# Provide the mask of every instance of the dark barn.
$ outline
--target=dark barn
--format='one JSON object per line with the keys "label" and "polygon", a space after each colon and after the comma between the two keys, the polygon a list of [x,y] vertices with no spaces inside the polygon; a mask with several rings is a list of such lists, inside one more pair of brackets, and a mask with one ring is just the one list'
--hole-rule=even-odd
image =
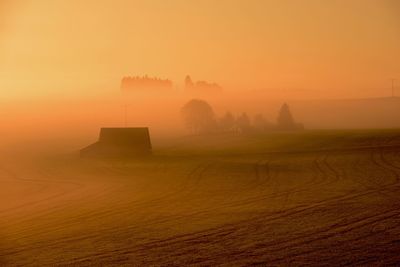
{"label": "dark barn", "polygon": [[137,157],[137,156],[150,155],[151,153],[151,143],[148,127],[139,127],[137,128],[101,128],[99,141],[85,148],[81,149],[80,153],[81,157],[89,157],[112,158]]}

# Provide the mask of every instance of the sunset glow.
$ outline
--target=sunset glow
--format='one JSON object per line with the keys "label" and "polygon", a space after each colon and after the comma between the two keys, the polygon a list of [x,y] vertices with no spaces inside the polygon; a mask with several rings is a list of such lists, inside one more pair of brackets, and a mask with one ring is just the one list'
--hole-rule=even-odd
{"label": "sunset glow", "polygon": [[318,1],[314,0],[298,1],[227,0],[219,1],[164,1],[160,0],[148,1],[53,1],[49,0],[29,1],[2,1],[1,10],[2,15],[0,32],[1,44],[0,84],[3,98],[35,98],[67,96],[97,95],[115,90],[119,85],[119,80],[123,75],[146,74],[168,78],[174,81],[177,87],[182,87],[184,76],[189,73],[197,77],[204,77],[222,84],[225,88],[245,90],[253,89],[264,90],[270,95],[300,98],[384,96],[390,85],[390,78],[399,76],[400,48],[400,4],[394,0]]}
{"label": "sunset glow", "polygon": [[0,267],[17,266],[194,266],[400,266],[400,0],[0,0]]}

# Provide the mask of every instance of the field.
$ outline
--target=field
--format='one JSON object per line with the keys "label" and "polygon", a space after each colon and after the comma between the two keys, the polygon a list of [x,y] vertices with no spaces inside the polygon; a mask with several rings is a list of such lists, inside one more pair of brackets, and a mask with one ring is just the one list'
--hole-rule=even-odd
{"label": "field", "polygon": [[262,266],[335,265],[395,265],[400,263],[400,130],[337,131],[308,131],[290,134],[280,133],[246,136],[221,135],[202,137],[190,137],[160,142],[154,145],[154,156],[136,160],[97,161],[86,159],[79,159],[77,155],[65,155],[34,157],[23,156],[1,157],[0,165],[0,266],[175,266],[237,266],[258,265]]}

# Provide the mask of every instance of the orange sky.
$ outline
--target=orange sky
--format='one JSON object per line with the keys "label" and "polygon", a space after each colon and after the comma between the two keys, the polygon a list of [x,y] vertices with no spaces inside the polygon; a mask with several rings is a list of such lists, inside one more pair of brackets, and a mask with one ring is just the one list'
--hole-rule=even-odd
{"label": "orange sky", "polygon": [[390,86],[390,77],[400,78],[400,2],[396,0],[306,0],[302,1],[272,0],[151,0],[147,1],[115,0],[0,0],[0,87],[2,100],[20,98],[28,99],[65,96],[74,97],[90,95],[118,90],[120,78],[124,75],[147,74],[171,79],[180,86],[186,74],[191,74],[195,80],[202,79],[218,82],[227,89],[262,89],[272,96],[284,92],[288,98],[293,97],[359,97],[386,95]]}

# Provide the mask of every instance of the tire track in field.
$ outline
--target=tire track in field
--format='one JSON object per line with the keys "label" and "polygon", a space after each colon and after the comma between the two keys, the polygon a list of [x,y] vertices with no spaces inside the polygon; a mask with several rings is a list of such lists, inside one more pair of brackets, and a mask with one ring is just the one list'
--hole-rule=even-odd
{"label": "tire track in field", "polygon": [[[297,190],[289,190],[292,192],[299,192],[304,190],[300,190],[296,189]],[[190,217],[196,214],[189,214],[184,217]],[[279,193],[280,196],[284,196],[282,195],[287,194],[287,192],[283,192],[285,193]],[[258,199],[251,199],[251,202],[260,200]],[[244,201],[238,201],[238,203],[236,204],[242,205],[242,202]],[[327,179],[325,178],[321,180],[323,181],[321,182],[326,182]],[[309,190],[309,186],[310,188],[309,184],[305,190]],[[326,173],[322,170],[320,171],[324,174]],[[232,202],[231,204],[230,202],[228,206],[232,206]],[[266,199],[265,196],[261,199]],[[319,164],[317,161],[317,166],[319,166]],[[313,182],[311,182],[311,184],[316,184]],[[278,196],[278,194],[273,194],[276,196]],[[204,212],[208,212],[211,210],[208,210]],[[197,215],[200,212],[196,212]],[[318,175],[315,176],[318,177]],[[314,178],[313,181],[315,181]],[[331,183],[331,181],[328,182]],[[271,197],[270,195],[269,197]]]}
{"label": "tire track in field", "polygon": [[[314,236],[321,233],[325,234],[321,237],[312,239],[304,242],[306,243],[294,244],[297,246],[308,244],[312,242],[320,241],[322,239],[330,238],[339,235],[343,234],[352,230],[360,228],[360,226],[355,224],[360,222],[364,222],[364,226],[379,222],[383,220],[392,218],[400,216],[400,212],[397,208],[395,209],[390,209],[375,215],[362,218],[358,220],[354,220],[347,224],[341,225],[339,226],[344,229],[340,230],[342,231],[337,232],[338,226],[334,227],[333,230],[328,228],[326,231],[320,232],[313,232],[308,235],[310,236]],[[291,243],[286,249],[294,245],[292,244]],[[300,254],[296,255],[289,255],[292,256],[297,256],[305,254]],[[381,218],[379,216],[387,216]],[[315,251],[313,249],[310,253]],[[298,238],[301,240],[303,237]],[[280,247],[279,249],[285,249]],[[282,261],[285,258],[281,258]],[[269,260],[268,263],[272,263]],[[395,184],[398,182],[396,180]],[[327,232],[331,231],[332,233]],[[380,167],[384,168],[383,166]],[[368,235],[365,236],[368,237]]]}
{"label": "tire track in field", "polygon": [[[148,206],[153,206],[157,203],[160,203],[165,201],[172,200],[178,194],[182,192],[188,193],[188,188],[192,188],[194,187],[189,185],[194,181],[194,185],[198,184],[201,179],[203,174],[207,169],[210,165],[210,163],[207,163],[198,165],[189,173],[185,182],[177,191],[170,192],[158,197],[157,199],[152,199],[148,201],[143,201],[142,203],[132,202],[137,206],[142,208]],[[37,237],[41,234],[43,236],[47,235],[51,231],[58,231],[63,229],[74,224],[79,224],[86,219],[90,218],[94,218],[97,220],[106,217],[120,214],[123,207],[117,207],[119,208],[108,211],[95,211],[92,213],[87,213],[87,212],[80,216],[74,217],[70,217],[66,220],[63,220],[63,224],[58,227],[55,227],[53,222],[49,222],[47,225],[43,225],[44,230],[41,232],[34,232],[33,236]],[[74,238],[69,239],[69,242],[75,242],[87,239],[92,238],[96,235],[86,235],[86,236]],[[28,248],[21,248],[16,251],[5,253],[1,253],[6,256],[10,256],[14,254],[19,253],[25,250],[29,250],[29,246]],[[59,244],[61,244],[66,241],[64,240],[57,242],[51,242],[52,246]],[[20,238],[25,238],[30,237],[22,232],[16,233],[23,236]],[[127,203],[126,205],[130,210],[132,207],[132,203]],[[158,220],[157,223],[161,223],[163,221]],[[24,230],[29,233],[29,229]],[[49,214],[48,211],[44,216]],[[18,239],[13,240],[17,241]],[[35,244],[29,245],[31,246]]]}
{"label": "tire track in field", "polygon": [[[66,208],[70,208],[74,207],[77,203],[64,203],[61,205],[54,205],[41,210],[37,211],[33,214],[28,214],[24,216],[20,216],[12,220],[14,225],[21,224],[25,224],[35,219],[35,220],[44,217],[46,217],[65,211]],[[48,234],[52,230],[54,231],[62,229],[64,223],[71,219],[69,218],[62,220],[63,224],[59,224],[58,221],[49,221],[45,223],[43,221],[41,224],[41,231],[37,231],[32,233],[30,228],[23,228],[17,231],[14,231],[13,234],[14,238],[9,241],[16,241],[29,238],[33,236],[36,237],[41,235],[39,234]],[[110,191],[110,188],[103,188],[103,190],[101,191],[96,190],[96,194],[91,193],[89,197],[91,200],[96,199],[100,197],[104,197],[105,193]],[[50,200],[55,201],[62,197],[66,194],[64,191],[63,194],[59,194]],[[88,199],[88,196],[84,195],[82,200]],[[71,193],[76,191],[69,191],[67,193]],[[4,255],[4,251],[0,252]],[[46,202],[49,200],[46,198]],[[43,200],[39,201],[43,203]],[[42,181],[47,181],[46,179]],[[57,202],[54,203],[57,204]]]}
{"label": "tire track in field", "polygon": [[[184,244],[190,247],[195,247],[201,244],[206,244],[213,240],[217,242],[233,238],[237,238],[236,234],[249,226],[258,224],[262,225],[266,222],[267,225],[274,221],[289,218],[292,216],[304,216],[304,214],[311,213],[315,210],[319,209],[328,204],[336,204],[341,201],[347,201],[350,199],[342,198],[331,199],[326,202],[320,202],[320,205],[311,205],[311,207],[295,207],[298,209],[286,209],[276,214],[267,213],[258,215],[248,220],[246,220],[230,225],[224,225],[213,230],[207,230],[203,232],[191,233],[188,235],[175,236],[170,239],[159,240],[134,246],[134,250],[125,249],[112,251],[112,254],[102,254],[88,259],[107,259],[114,253],[118,255],[129,255],[138,252],[146,254],[146,251],[151,251],[163,248],[168,248],[172,249],[175,246],[181,246]],[[351,225],[342,224],[332,229],[327,229],[319,233],[322,240],[330,238],[337,230],[340,233],[347,233],[339,231],[344,231],[348,227],[351,231],[360,227],[367,226],[377,221],[381,221],[385,219],[391,219],[399,215],[394,212],[388,214],[394,217],[385,217],[381,214],[376,216],[374,221],[374,217],[366,218],[360,218]],[[325,159],[317,159],[316,175],[317,181],[327,184],[339,182],[344,176],[339,172],[339,177],[335,176],[335,172],[330,169],[335,167],[326,165],[332,165],[326,155]],[[367,196],[377,192],[372,192],[376,189],[372,189],[361,192],[358,192],[358,196],[353,194],[354,198]],[[299,240],[292,241],[307,244],[319,241],[317,240]],[[375,160],[380,162],[379,168],[388,168],[382,161],[374,156]],[[75,263],[83,263],[85,259],[78,258],[71,261]],[[282,243],[281,246],[293,246],[289,243]],[[201,181],[202,178],[197,177],[197,182]],[[190,190],[183,190],[190,194]],[[307,232],[307,237],[311,234]],[[311,190],[311,187],[305,190]],[[72,242],[77,240],[68,240]],[[347,195],[349,198],[352,194]],[[365,195],[360,194],[365,192]],[[267,217],[272,215],[272,218]],[[116,212],[119,213],[118,209]]]}
{"label": "tire track in field", "polygon": [[[210,165],[210,163],[206,163],[195,166],[197,167],[188,174],[186,181],[183,186],[177,191],[172,192],[164,195],[156,199],[152,199],[149,201],[143,201],[143,203],[138,203],[134,202],[134,204],[140,204],[139,206],[142,208],[148,205],[153,205],[157,202],[163,202],[169,200],[176,196],[179,192],[183,192],[188,193],[187,188],[194,188],[189,186],[188,181],[193,181],[194,179],[196,185],[201,179],[203,174],[207,169]],[[118,207],[118,209],[115,209],[111,212],[107,211],[99,214],[101,212],[93,212],[93,214],[89,214],[85,213],[84,216],[80,216],[77,221],[77,218],[73,218],[73,222],[71,222],[71,218],[63,223],[60,227],[54,227],[52,222],[49,223],[49,228],[42,232],[42,235],[46,235],[49,231],[49,230],[54,231],[60,230],[72,224],[79,224],[86,218],[95,218],[98,220],[104,217],[112,216],[121,213],[121,207]],[[67,242],[76,242],[82,240],[88,239],[94,237],[95,235],[91,236],[87,236],[70,238]],[[155,220],[153,219],[145,225],[153,225],[165,222],[167,219],[161,219]],[[16,253],[19,253],[25,250],[27,250],[30,248],[26,248],[17,250],[4,255],[9,256]],[[61,240],[56,242],[51,242],[51,246],[64,243],[66,240]],[[37,232],[33,235],[37,236],[39,234]],[[127,204],[129,208],[133,206]],[[126,227],[123,231],[127,231]],[[180,217],[186,217],[185,215]],[[186,216],[190,217],[191,215]]]}
{"label": "tire track in field", "polygon": [[[84,215],[65,218],[63,219],[62,224],[59,224],[54,221],[50,221],[42,224],[44,230],[40,232],[36,232],[32,234],[29,228],[22,229],[16,233],[22,237],[14,239],[15,242],[22,238],[28,238],[32,236],[46,235],[51,231],[57,231],[63,228],[67,225],[79,224],[82,219],[84,220],[96,215],[89,212],[85,212]],[[14,220],[14,224],[19,223],[19,224],[28,222],[33,219],[37,219],[59,213],[63,211],[67,208],[71,208],[74,207],[75,203],[64,203],[60,206],[55,206],[39,212],[36,212],[34,216],[29,215],[22,217],[18,218],[18,220]],[[102,190],[98,190],[94,193],[90,191],[90,195],[83,195],[81,201],[85,201],[88,200],[92,201],[103,200],[107,195],[111,195],[112,192],[115,191],[115,187],[106,186]],[[21,180],[44,181],[48,181],[48,180],[30,179],[20,178]],[[43,175],[51,176],[48,173],[42,172],[42,176]],[[49,180],[50,181],[56,181],[60,179],[58,179]],[[81,186],[80,182],[78,185]]]}
{"label": "tire track in field", "polygon": [[[300,187],[293,188],[279,192],[270,192],[257,196],[243,199],[233,202],[226,204],[228,205],[220,206],[225,208],[242,206],[252,204],[256,202],[264,201],[273,198],[278,198],[287,196],[291,194],[304,192],[308,191],[313,187],[331,183],[332,182],[328,181],[328,176],[325,171],[321,167],[318,159],[317,158],[313,161],[313,165],[316,169],[315,172],[312,176],[312,179],[305,183]],[[265,168],[264,172],[267,172],[266,177],[268,177],[268,180],[271,180],[272,175],[269,167]],[[260,173],[256,173],[256,175],[260,175]],[[322,179],[319,179],[321,176],[322,173]],[[276,177],[276,172],[275,175]]]}
{"label": "tire track in field", "polygon": [[[377,223],[383,221],[400,217],[400,210],[390,210],[368,217],[354,220],[350,223],[334,227],[336,228],[313,232],[304,238],[305,240],[301,237],[296,238],[296,242],[287,244],[288,240],[284,242],[286,246],[280,247],[276,247],[276,244],[273,244],[274,248],[265,250],[268,253],[276,253],[280,251],[294,247],[306,247],[312,243],[318,242],[339,236],[344,237],[342,236],[354,230],[358,230],[364,227],[368,227]],[[287,254],[283,257],[278,257],[274,259],[269,259],[263,263],[267,264],[271,264],[280,262],[291,258],[308,255],[314,253],[328,249],[325,247],[310,247],[309,249],[303,252]],[[346,239],[345,242],[349,242],[358,241],[361,237],[359,236],[355,238]],[[376,234],[374,233],[369,233],[362,236],[363,239],[366,239]]]}
{"label": "tire track in field", "polygon": [[[215,240],[216,239],[225,237],[229,238],[238,230],[234,228],[232,229],[227,229],[226,227],[222,227],[223,229],[218,228],[213,232],[207,231],[200,236],[197,236],[192,234],[186,235],[188,236],[175,237],[175,239],[156,241],[153,243],[145,243],[149,246],[144,245],[140,245],[140,251],[153,250],[157,248],[163,247],[172,246],[177,243],[187,242],[185,244],[189,246],[196,246],[197,244],[206,243],[211,239]],[[359,219],[359,221],[353,222],[354,226],[353,228],[356,229],[362,226],[363,222],[367,226],[377,221],[381,221],[385,219],[389,219],[394,217],[379,217],[381,214],[374,216]],[[367,192],[355,194],[349,194],[348,198],[331,199],[330,201],[338,202],[338,200],[345,201],[350,199],[349,197],[355,198],[362,197],[375,193],[373,189],[367,191]],[[113,251],[113,253],[119,253],[125,255],[129,255],[133,251],[119,250],[117,251]],[[349,225],[344,224],[342,227],[342,232],[347,226],[347,231],[352,231],[353,229],[349,229]],[[321,173],[327,172],[321,166]],[[317,242],[318,240],[308,240],[307,242]],[[265,216],[260,216],[261,220],[265,220]],[[294,215],[293,214],[286,214],[286,217]],[[300,210],[298,215],[304,214],[304,209],[302,214]],[[394,212],[393,216],[398,216],[398,214]],[[188,237],[192,238],[194,240],[188,240]],[[100,258],[106,258],[104,254]],[[323,204],[325,205],[326,203],[321,202],[321,206]],[[385,167],[379,165],[381,169]],[[317,165],[321,164],[318,160]],[[336,233],[328,233],[329,234],[333,235]],[[312,209],[309,209],[309,212],[312,212]],[[75,262],[79,262],[78,258]],[[377,220],[373,220],[374,217]],[[327,238],[323,238],[319,240],[325,239]],[[193,241],[193,243],[189,242]]]}
{"label": "tire track in field", "polygon": [[[187,215],[187,217],[192,217],[193,215],[194,214],[191,214]],[[239,201],[238,204],[240,204]],[[115,253],[115,252],[116,251],[112,252]],[[297,191],[299,190],[294,190]],[[284,194],[279,194],[282,195]],[[253,199],[252,202],[254,201]],[[240,202],[242,202],[241,200]],[[229,205],[231,205],[230,203]],[[307,190],[308,190],[308,189],[307,188]],[[275,193],[275,195],[276,195],[276,194]],[[265,200],[265,197],[264,198]],[[208,212],[209,212],[209,211],[208,210]]]}
{"label": "tire track in field", "polygon": [[[389,211],[386,211],[379,214],[372,216],[362,218],[356,221],[352,221],[346,224],[343,224],[330,229],[326,229],[320,232],[319,234],[325,233],[326,235],[323,236],[323,240],[330,236],[337,234],[338,229],[340,229],[339,233],[345,233],[346,231],[350,231],[359,227],[358,224],[363,223],[366,225],[368,225],[384,219],[391,218],[389,217],[380,217],[384,215],[388,216],[387,215]],[[374,190],[367,190],[367,192],[363,192],[355,194],[350,194],[347,196],[336,198],[331,199],[324,201],[322,201],[309,207],[299,210],[295,211],[296,213],[291,212],[290,214],[286,214],[285,216],[292,215],[303,212],[310,209],[310,208],[314,208],[319,206],[323,204],[324,206],[329,201],[333,202],[344,201],[360,197],[363,197],[375,193]],[[217,235],[218,233],[228,235],[231,233],[235,232],[234,229],[230,231],[225,231],[225,233],[221,233],[220,229],[216,229],[217,233],[209,232],[199,237],[197,236],[192,237],[192,239],[196,240],[202,237],[208,237]],[[391,216],[398,216],[399,212],[396,210],[390,212],[392,212]],[[157,245],[159,246],[161,242],[150,243],[150,248]],[[314,242],[319,240],[314,238],[313,240],[303,241],[301,242]],[[163,240],[168,243],[165,245],[171,245],[170,241],[175,239]],[[187,239],[183,240],[177,240],[177,242],[187,241]],[[262,219],[265,220],[265,216],[262,216]],[[355,227],[350,228],[351,224]],[[342,228],[337,228],[340,226]],[[334,233],[328,233],[333,232]],[[312,233],[315,234],[315,232]]]}
{"label": "tire track in field", "polygon": [[66,195],[73,191],[77,188],[84,186],[84,185],[76,182],[59,180],[47,179],[22,178],[14,172],[10,170],[3,166],[0,166],[0,170],[7,175],[10,179],[25,183],[34,183],[42,185],[45,187],[49,186],[49,184],[53,184],[70,185],[74,186],[74,188],[68,189],[64,189],[60,192],[44,198],[33,201],[30,201],[26,203],[13,207],[9,209],[3,210],[0,211],[0,216],[10,212],[14,212],[21,209],[34,205],[54,200]]}

